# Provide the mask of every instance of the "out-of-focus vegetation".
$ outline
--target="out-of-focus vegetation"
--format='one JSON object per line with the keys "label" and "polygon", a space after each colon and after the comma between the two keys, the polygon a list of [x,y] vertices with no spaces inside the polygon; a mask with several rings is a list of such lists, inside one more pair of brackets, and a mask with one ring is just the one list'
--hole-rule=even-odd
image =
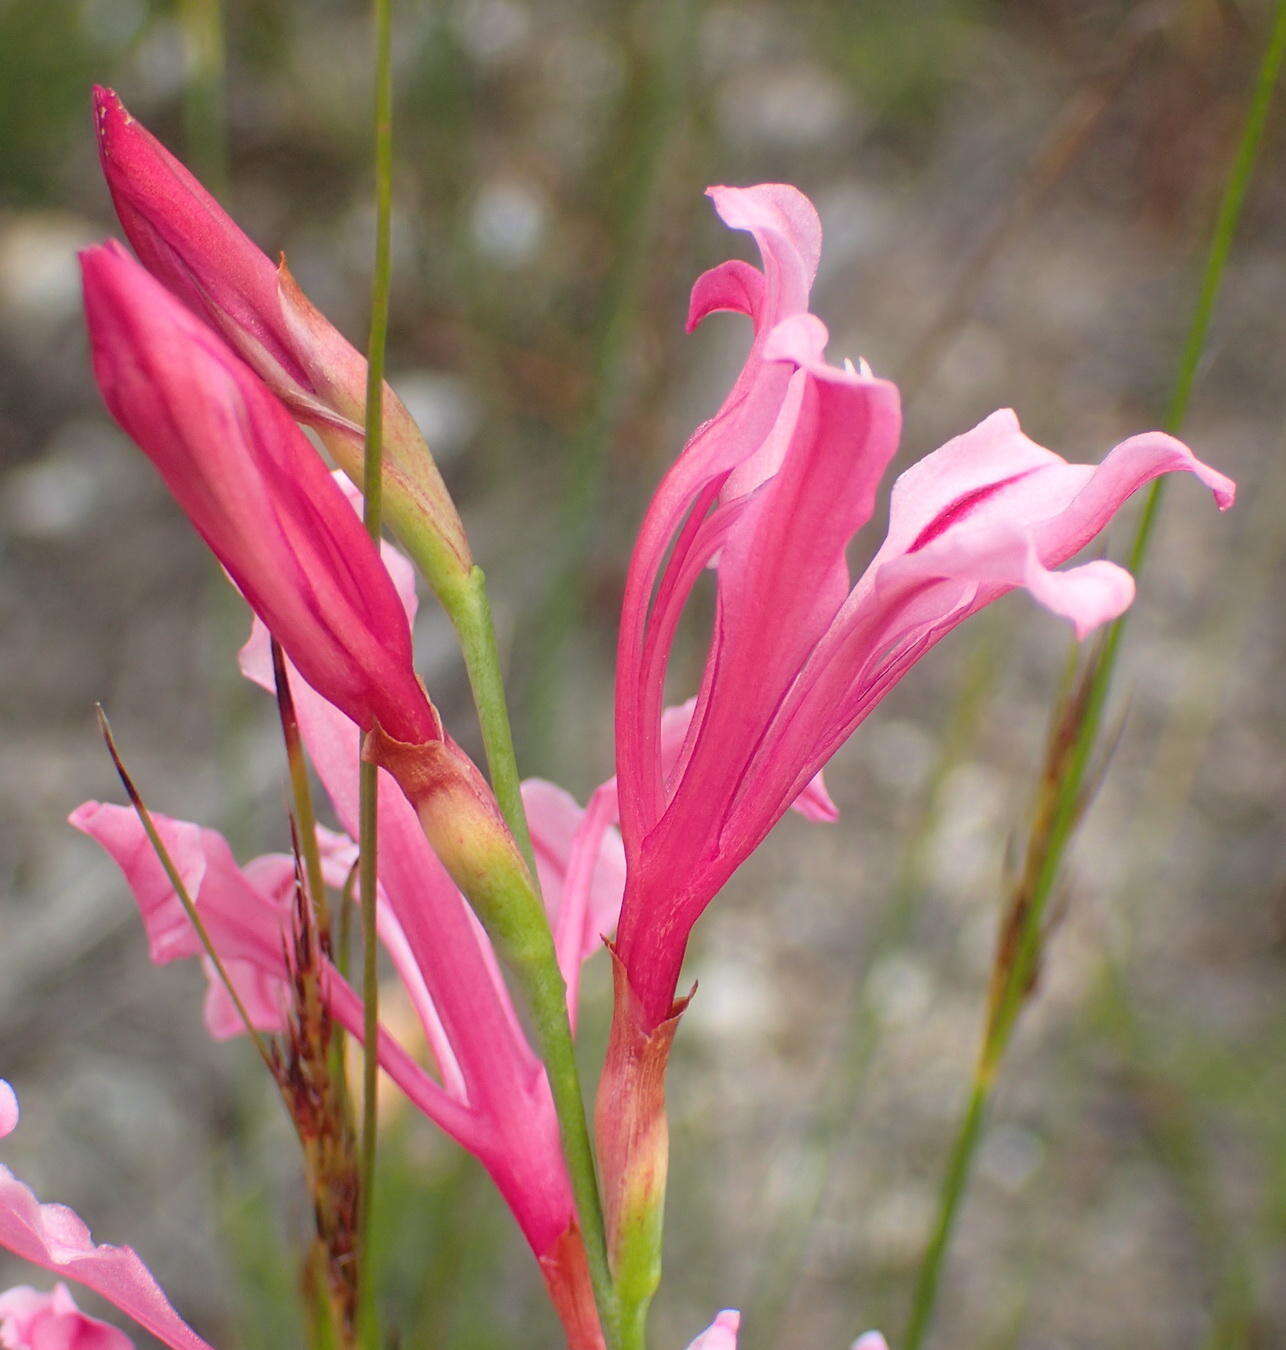
{"label": "out-of-focus vegetation", "polygon": [[[398,6],[392,377],[440,456],[488,575],[510,661],[522,765],[583,793],[611,772],[611,660],[621,575],[646,495],[693,425],[717,407],[746,340],[732,318],[683,336],[686,290],[698,271],[747,246],[718,227],[700,193],[709,181],[792,180],[818,200],[828,237],[817,301],[837,355],[860,353],[906,387],[906,462],[1006,403],[1036,439],[1082,461],[1161,419],[1214,201],[1241,119],[1269,8],[1243,3],[748,3],[443,0]],[[83,797],[116,794],[90,715],[99,697],[154,808],[224,827],[242,854],[286,844],[281,767],[269,708],[241,689],[232,658],[245,622],[145,464],[102,415],[84,361],[73,250],[114,230],[88,123],[88,83],[103,82],[208,180],[267,251],[285,250],[304,287],[354,338],[364,331],[370,246],[368,17],[362,5],[257,1],[49,0],[0,8],[0,609],[5,637],[0,863],[0,1072],[19,1085],[31,1125],[4,1146],[17,1171],[147,1256],[186,1314],[222,1347],[293,1345],[287,1254],[306,1217],[288,1135],[248,1053],[204,1040],[193,971],[152,969],[119,875],[61,820]],[[1172,490],[1124,659],[1113,759],[1069,870],[1038,998],[1019,1031],[946,1280],[937,1345],[971,1347],[1277,1346],[1286,1338],[1286,910],[1281,603],[1286,466],[1283,114],[1272,118],[1186,430],[1197,452],[1242,483],[1239,508],[1221,519],[1188,483]],[[916,670],[835,762],[836,827],[786,822],[703,921],[690,966],[700,985],[672,1072],[674,1180],[657,1346],[683,1345],[720,1305],[743,1305],[750,1350],[838,1346],[864,1324],[899,1331],[979,1029],[991,948],[1069,643],[1055,621],[1015,596]],[[407,1345],[483,1350],[554,1343],[527,1257],[481,1174],[418,1119],[390,1123],[381,1235]],[[471,741],[467,696],[445,627],[427,604],[417,637],[422,673],[459,738]],[[585,1060],[595,1066],[606,1008],[603,971],[590,980]]]}

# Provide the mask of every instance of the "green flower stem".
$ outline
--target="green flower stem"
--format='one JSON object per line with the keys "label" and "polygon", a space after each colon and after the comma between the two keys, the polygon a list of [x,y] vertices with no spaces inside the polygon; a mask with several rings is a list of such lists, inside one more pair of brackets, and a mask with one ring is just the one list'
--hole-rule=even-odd
{"label": "green flower stem", "polygon": [[484,572],[475,564],[458,591],[449,593],[439,589],[439,596],[457,632],[481,732],[491,785],[505,820],[521,850],[534,879],[536,875],[534,853],[520,789],[520,782],[497,643]]}
{"label": "green flower stem", "polygon": [[[369,536],[378,544],[381,533],[382,481],[383,395],[391,268],[392,136],[391,0],[373,0],[375,39],[375,88],[374,133],[376,224],[367,361],[363,495],[363,517]],[[363,1342],[374,1350],[381,1342],[374,1292],[374,1272],[369,1268],[376,1164],[379,1024],[377,902],[378,775],[376,765],[361,762],[359,778],[359,875],[363,944],[364,1051],[363,1062],[363,1105],[360,1158],[359,1321]]]}
{"label": "green flower stem", "polygon": [[[919,1350],[932,1318],[942,1266],[976,1151],[992,1086],[1038,959],[1047,906],[1069,841],[1083,807],[1087,768],[1101,722],[1125,627],[1124,616],[1111,624],[1057,722],[1074,715],[1071,740],[1051,751],[1060,755],[1059,771],[1049,788],[1048,810],[1039,810],[1029,843],[1028,866],[1032,880],[1012,959],[988,1022],[967,1105],[956,1136],[940,1192],[937,1220],[917,1281],[904,1350]],[[1185,418],[1232,243],[1252,174],[1286,47],[1286,0],[1278,0],[1267,44],[1255,82],[1245,126],[1226,181],[1165,420],[1166,430],[1177,434]],[[1130,569],[1137,577],[1146,560],[1163,495],[1160,480],[1149,491],[1127,558]]]}

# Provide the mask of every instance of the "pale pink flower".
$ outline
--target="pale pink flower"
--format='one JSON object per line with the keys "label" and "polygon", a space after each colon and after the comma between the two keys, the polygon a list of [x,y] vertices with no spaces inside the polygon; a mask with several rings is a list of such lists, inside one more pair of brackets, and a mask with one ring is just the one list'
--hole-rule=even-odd
{"label": "pale pink flower", "polygon": [[121,1330],[79,1311],[67,1286],[60,1282],[48,1293],[26,1286],[19,1286],[0,1293],[0,1346],[5,1350],[133,1350],[133,1343]]}
{"label": "pale pink flower", "polygon": [[[737,1310],[725,1309],[718,1314],[714,1322],[691,1342],[686,1350],[737,1350],[738,1336],[740,1328],[740,1314]],[[872,1331],[864,1334],[852,1343],[850,1350],[888,1350],[887,1342],[880,1333]]]}
{"label": "pale pink flower", "polygon": [[[930,647],[968,616],[1017,586],[1072,623],[1079,636],[1122,613],[1133,595],[1133,581],[1123,569],[1103,560],[1055,571],[1094,538],[1129,494],[1161,473],[1186,469],[1211,489],[1221,509],[1232,504],[1234,485],[1170,436],[1152,432],[1121,443],[1097,467],[1069,464],[1024,436],[1012,411],[1000,411],[907,470],[894,485],[887,539],[855,585],[849,577],[845,549],[873,512],[877,486],[897,447],[901,425],[898,390],[864,369],[833,367],[823,357],[827,331],[806,309],[820,250],[820,227],[810,203],[792,187],[712,188],[709,193],[726,224],[752,233],[763,257],[763,272],[737,260],[706,272],[693,289],[690,324],[721,308],[749,315],[755,333],[745,365],[718,414],[698,429],[652,499],[632,555],[623,604],[617,666],[617,781],[629,876],[616,945],[646,1029],[668,1019],[690,929],[706,905],[875,705]],[[673,637],[692,589],[708,566],[716,569],[717,601],[709,654],[687,736],[672,768],[663,750],[662,700]]]}
{"label": "pale pink flower", "polygon": [[[180,1317],[136,1252],[130,1248],[95,1244],[86,1225],[73,1210],[58,1204],[44,1204],[4,1166],[0,1165],[0,1247],[54,1274],[79,1283],[110,1301],[172,1350],[212,1350]],[[41,1296],[28,1291],[12,1291],[0,1297],[0,1333],[6,1347],[35,1350],[123,1350],[131,1344],[122,1333],[75,1312],[69,1296],[52,1295],[54,1302],[40,1305]],[[17,1098],[9,1084],[0,1079],[0,1138],[12,1133],[19,1121]]]}
{"label": "pale pink flower", "polygon": [[[379,772],[378,919],[380,938],[408,994],[437,1065],[436,1078],[425,1072],[386,1030],[380,1035],[380,1063],[417,1108],[484,1163],[514,1214],[552,1286],[566,1274],[560,1263],[576,1259],[566,1245],[575,1214],[547,1079],[518,1022],[489,939],[425,838],[414,811],[387,772]],[[255,1025],[271,1031],[283,1025],[288,994],[285,952],[295,880],[292,859],[271,854],[239,867],[222,835],[156,814],[153,820]],[[318,829],[326,884],[340,891],[357,857],[359,728],[287,664],[292,700],[305,749],[345,833]],[[98,841],[120,865],[139,905],[154,962],[199,956],[202,945],[132,809],[89,802],[72,814],[71,823]],[[567,927],[565,908],[570,890],[569,851],[584,814],[563,790],[538,780],[522,786],[540,874],[554,927]],[[614,928],[624,884],[623,850],[615,829],[598,831],[577,904],[585,931]],[[324,986],[333,1016],[360,1040],[363,1028],[360,998],[329,964]],[[268,631],[258,619],[240,657],[243,674],[270,692],[275,688]],[[237,1034],[244,1026],[221,981],[211,975],[206,1004],[206,1026],[216,1035]],[[415,618],[414,571],[396,548],[383,544],[383,559],[407,624]],[[582,937],[570,946],[564,973],[573,981],[581,963],[599,944]],[[343,483],[347,509],[356,520],[361,498]]]}

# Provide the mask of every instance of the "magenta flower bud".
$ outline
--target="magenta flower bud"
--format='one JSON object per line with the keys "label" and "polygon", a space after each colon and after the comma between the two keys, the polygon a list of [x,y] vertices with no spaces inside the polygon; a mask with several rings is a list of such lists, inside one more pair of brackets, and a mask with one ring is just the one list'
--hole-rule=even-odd
{"label": "magenta flower bud", "polygon": [[[365,359],[301,292],[283,263],[274,265],[179,160],[129,114],[113,91],[95,86],[94,99],[101,166],[123,230],[143,266],[194,313],[207,320],[252,367],[298,420],[316,429],[340,466],[359,486],[362,482],[367,368]],[[473,567],[462,524],[424,439],[400,399],[384,386],[384,493],[389,522],[410,547],[436,590],[453,585]]]}
{"label": "magenta flower bud", "polygon": [[410,631],[399,597],[370,538],[312,446],[259,378],[208,328],[113,242],[81,254],[86,312],[95,376],[110,413],[151,459],[177,501],[307,682],[367,732],[378,726],[399,739],[419,744],[442,738],[441,724],[414,672]]}

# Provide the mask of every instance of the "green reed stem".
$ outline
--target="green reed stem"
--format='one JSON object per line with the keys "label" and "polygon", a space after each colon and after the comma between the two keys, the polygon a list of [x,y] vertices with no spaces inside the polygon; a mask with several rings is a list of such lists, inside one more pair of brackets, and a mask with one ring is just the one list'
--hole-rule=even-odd
{"label": "green reed stem", "polygon": [[[998,998],[991,1010],[965,1108],[939,1194],[938,1213],[913,1294],[911,1318],[904,1341],[905,1350],[919,1350],[932,1320],[944,1260],[982,1132],[983,1119],[996,1074],[1037,963],[1047,907],[1069,841],[1084,804],[1086,774],[1119,653],[1125,624],[1124,616],[1111,624],[1072,696],[1064,712],[1076,714],[1071,742],[1050,750],[1061,757],[1061,770],[1053,783],[1051,810],[1038,812],[1027,852],[1033,876],[1013,953]],[[1245,125],[1222,193],[1192,315],[1165,418],[1165,429],[1177,434],[1187,412],[1230,250],[1250,183],[1286,45],[1286,0],[1279,0],[1252,93]],[[1128,565],[1137,577],[1146,559],[1163,495],[1159,480],[1149,491],[1128,555]]]}
{"label": "green reed stem", "polygon": [[966,1109],[953,1144],[940,1191],[938,1209],[929,1244],[919,1270],[912,1303],[912,1315],[902,1342],[907,1350],[920,1350],[932,1317],[944,1259],[981,1135],[990,1092],[991,1079],[976,1073]]}
{"label": "green reed stem", "polygon": [[[1286,46],[1286,0],[1278,0],[1267,46],[1257,76],[1245,124],[1221,198],[1193,312],[1164,421],[1165,429],[1175,435],[1180,431],[1187,412],[1228,257],[1252,174]],[[1060,783],[1056,807],[1043,862],[1034,888],[1033,921],[1024,934],[1019,960],[1030,970],[1039,939],[1039,921],[1060,869],[1081,801],[1087,768],[1101,721],[1125,630],[1128,612],[1109,626],[1106,635],[1091,658],[1084,705],[1073,752]],[[1163,480],[1157,480],[1149,489],[1128,555],[1127,566],[1136,577],[1142,572],[1155,529],[1163,494]],[[1008,1001],[1017,1003],[1021,984]]]}
{"label": "green reed stem", "polygon": [[[391,268],[392,143],[391,0],[373,0],[375,39],[375,89],[374,134],[376,222],[367,359],[363,493],[365,527],[378,548],[381,532],[382,484],[383,394]],[[359,778],[360,890],[363,946],[364,1051],[363,1062],[363,1105],[360,1164],[361,1195],[359,1247],[362,1266],[359,1284],[363,1341],[373,1348],[380,1343],[373,1274],[364,1261],[370,1249],[376,1164],[379,1024],[377,904],[378,768],[362,761]]]}

